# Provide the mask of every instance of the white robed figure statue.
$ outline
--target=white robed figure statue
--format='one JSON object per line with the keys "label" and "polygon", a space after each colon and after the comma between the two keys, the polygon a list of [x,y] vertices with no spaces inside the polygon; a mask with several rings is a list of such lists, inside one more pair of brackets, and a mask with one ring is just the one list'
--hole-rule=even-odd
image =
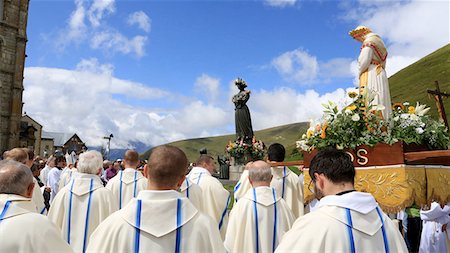
{"label": "white robed figure statue", "polygon": [[362,43],[360,54],[358,58],[359,82],[360,95],[372,94],[373,98],[372,105],[381,105],[385,108],[381,110],[383,118],[387,120],[391,117],[392,111],[391,99],[387,75],[385,70],[386,60],[388,53],[384,43],[380,36],[372,32],[370,28],[363,26],[359,26],[349,33],[354,39]]}

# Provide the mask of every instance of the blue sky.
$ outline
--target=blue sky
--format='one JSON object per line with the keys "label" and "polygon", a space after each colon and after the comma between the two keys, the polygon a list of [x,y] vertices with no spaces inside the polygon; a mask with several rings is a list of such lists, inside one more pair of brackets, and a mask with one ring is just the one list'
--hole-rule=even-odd
{"label": "blue sky", "polygon": [[179,139],[230,133],[234,132],[234,118],[231,97],[237,90],[231,83],[237,77],[244,77],[253,93],[249,103],[255,129],[259,129],[321,117],[321,102],[332,100],[343,101],[345,90],[354,87],[354,76],[360,44],[349,37],[347,32],[360,24],[367,25],[384,38],[390,54],[386,71],[390,75],[437,49],[449,43],[449,3],[444,1],[298,1],[294,0],[246,1],[82,1],[30,1],[29,9],[27,54],[25,74],[24,110],[43,124],[46,131],[76,132],[91,145],[103,145],[101,137],[111,132],[116,136],[112,146],[127,147],[129,141],[140,141],[148,145],[155,145]]}

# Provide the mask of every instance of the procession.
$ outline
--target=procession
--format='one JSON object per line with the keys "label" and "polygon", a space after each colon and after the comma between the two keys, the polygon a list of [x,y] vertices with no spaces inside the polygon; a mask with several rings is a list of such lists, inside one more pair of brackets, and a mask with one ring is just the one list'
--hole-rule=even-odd
{"label": "procession", "polygon": [[[355,87],[342,91],[342,101],[336,94],[327,97],[315,119],[287,126],[271,126],[262,131],[259,95],[268,95],[268,91],[252,89],[255,77],[234,77],[228,92],[216,92],[205,82],[197,80],[211,104],[192,107],[202,115],[199,119],[189,110],[183,124],[164,114],[163,104],[176,104],[175,100],[188,101],[188,94],[174,98],[163,91],[164,103],[148,114],[167,125],[160,125],[146,134],[140,130],[143,114],[133,114],[133,121],[122,118],[118,109],[111,114],[95,117],[83,111],[82,97],[93,100],[96,89],[81,91],[78,105],[56,97],[66,120],[60,120],[58,114],[49,115],[57,124],[46,123],[46,112],[35,114],[30,106],[25,113],[23,105],[34,103],[21,93],[28,89],[23,83],[25,68],[28,8],[34,1],[0,1],[0,51],[3,62],[8,51],[8,36],[15,37],[14,71],[0,65],[2,98],[0,146],[0,252],[237,252],[254,253],[277,252],[418,252],[423,253],[450,252],[450,133],[446,115],[450,86],[446,79],[434,82],[435,89],[412,91],[423,94],[436,102],[436,110],[420,101],[400,102],[396,87],[400,78],[387,75],[387,65],[396,58],[388,58],[393,39],[385,39],[369,26],[358,24],[346,33],[345,39],[359,48],[357,59],[353,61]],[[93,29],[100,27],[103,16],[113,15],[120,3],[97,1],[91,6],[83,1],[75,1],[76,9],[70,17],[89,21]],[[137,100],[125,105],[131,97],[159,92],[155,88],[148,93],[144,85],[128,84],[124,89],[129,95],[110,96],[107,108],[119,105],[132,111],[146,107]],[[223,136],[211,134],[207,121],[210,109],[217,118],[230,119],[233,134]],[[135,25],[148,34],[150,21],[143,11],[130,16],[128,27]],[[201,123],[192,138],[183,138],[191,117]],[[91,67],[92,61],[84,61],[71,75],[81,83],[83,78],[74,76]],[[145,142],[151,140],[144,149],[123,137],[130,133]],[[107,124],[107,116],[118,122],[114,130],[101,130],[96,123]],[[433,53],[418,61],[428,73],[433,67],[429,57],[442,54]],[[112,72],[112,68],[104,65],[92,73],[84,74],[85,78]],[[263,108],[276,108],[285,102],[280,97],[279,102],[265,99]],[[89,121],[89,131],[73,127],[72,120],[76,122]],[[221,104],[221,95],[231,110],[211,109],[215,103]],[[290,8],[288,3],[274,5],[268,1],[263,8]],[[296,117],[280,110],[270,117],[284,116]],[[47,132],[48,124],[66,133]],[[437,51],[444,50],[447,63],[450,46],[446,45]],[[281,131],[281,127],[294,128],[294,134]],[[79,138],[93,133],[96,137],[84,141]],[[45,80],[63,77],[60,72]],[[115,85],[123,85],[127,80],[117,80]],[[253,67],[259,71],[266,71],[267,67]],[[5,80],[13,80],[9,90]],[[313,110],[304,105],[300,111]],[[35,88],[33,96],[42,96]],[[101,107],[101,102],[94,102],[95,107]],[[294,62],[285,63],[292,69]],[[276,63],[286,55],[271,61]],[[96,141],[104,146],[91,145]],[[2,78],[11,75],[14,79]]]}

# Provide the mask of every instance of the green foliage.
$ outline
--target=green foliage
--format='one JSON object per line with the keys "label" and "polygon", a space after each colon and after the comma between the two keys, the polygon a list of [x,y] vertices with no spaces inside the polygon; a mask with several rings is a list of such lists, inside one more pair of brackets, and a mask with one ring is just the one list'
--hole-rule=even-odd
{"label": "green foliage", "polygon": [[418,103],[414,106],[405,107],[408,103],[398,105],[393,112],[392,118],[386,123],[381,116],[381,111],[385,107],[371,104],[373,97],[358,96],[354,102],[349,106],[339,111],[334,103],[330,102],[324,105],[325,109],[323,122],[313,123],[307,131],[297,143],[298,147],[305,151],[309,151],[315,148],[320,149],[331,146],[341,149],[354,149],[358,146],[363,145],[373,146],[380,143],[392,144],[399,141],[407,143],[427,144],[432,149],[447,149],[450,144],[450,140],[448,132],[443,123],[432,119],[426,114],[431,109]]}

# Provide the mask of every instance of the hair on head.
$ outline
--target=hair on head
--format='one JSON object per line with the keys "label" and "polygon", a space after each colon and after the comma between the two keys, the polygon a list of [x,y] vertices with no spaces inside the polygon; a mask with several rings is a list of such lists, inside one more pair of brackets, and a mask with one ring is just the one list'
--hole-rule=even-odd
{"label": "hair on head", "polygon": [[211,156],[207,154],[202,154],[202,156],[201,154],[197,160],[196,160],[195,164],[196,166],[200,166],[200,167],[205,165],[210,164],[214,162],[214,158]]}
{"label": "hair on head", "polygon": [[96,175],[99,171],[100,168],[102,168],[103,162],[102,156],[101,156],[100,152],[93,150],[92,150],[80,154],[79,159],[77,166],[77,168],[78,172],[83,173],[92,174]]}
{"label": "hair on head", "polygon": [[35,158],[35,154],[33,150],[34,149],[27,148],[23,148],[23,150],[27,153],[28,157],[28,160],[33,160]]}
{"label": "hair on head", "polygon": [[351,160],[350,156],[343,151],[332,148],[325,148],[327,149],[320,150],[314,158],[312,159],[309,170],[310,177],[314,180],[314,173],[323,174],[332,182],[335,183],[351,182],[353,185],[355,174],[355,169]]}
{"label": "hair on head", "polygon": [[283,162],[285,158],[285,149],[283,145],[278,143],[275,143],[270,145],[267,152],[269,161],[278,162]]}
{"label": "hair on head", "polygon": [[267,163],[263,161],[259,160],[259,161],[252,162],[250,163],[246,166],[249,172],[249,179],[253,182],[270,182],[272,178],[272,175],[271,166]]}
{"label": "hair on head", "polygon": [[139,155],[137,151],[133,150],[128,150],[125,152],[124,159],[124,160],[127,164],[137,166],[139,162]]}
{"label": "hair on head", "polygon": [[20,148],[14,148],[10,150],[6,152],[5,151],[4,159],[7,160],[12,160],[25,164],[28,160],[28,155],[26,151],[24,149]]}
{"label": "hair on head", "polygon": [[181,177],[185,175],[188,165],[188,160],[185,154],[182,150],[177,147],[169,145],[163,145],[154,148],[151,152],[148,161],[148,176],[151,182],[161,187],[171,187],[175,185],[179,182]]}
{"label": "hair on head", "polygon": [[14,194],[23,196],[26,192],[28,187],[33,181],[33,176],[31,170],[26,166],[22,163],[10,159],[6,160],[0,161],[0,194]]}

